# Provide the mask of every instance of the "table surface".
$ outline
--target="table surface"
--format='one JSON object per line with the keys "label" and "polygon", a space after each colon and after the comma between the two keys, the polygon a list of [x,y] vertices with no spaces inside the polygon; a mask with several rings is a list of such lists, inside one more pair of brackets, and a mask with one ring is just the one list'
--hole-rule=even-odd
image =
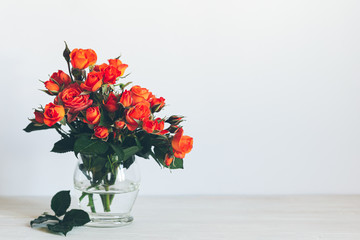
{"label": "table surface", "polygon": [[[340,240],[360,239],[360,195],[349,195],[347,196],[256,196],[252,197],[238,196],[190,196],[138,197],[133,210],[134,221],[131,225],[115,228],[106,228],[78,227],[68,233],[67,238],[88,240],[95,239],[154,239],[159,240],[164,239],[168,240],[187,239],[245,239],[308,240]],[[45,211],[50,211],[49,205],[51,197],[0,197],[0,239],[16,239],[29,240],[34,239],[38,240],[45,239],[65,239],[62,235],[49,233],[46,229],[29,227],[29,222]]]}

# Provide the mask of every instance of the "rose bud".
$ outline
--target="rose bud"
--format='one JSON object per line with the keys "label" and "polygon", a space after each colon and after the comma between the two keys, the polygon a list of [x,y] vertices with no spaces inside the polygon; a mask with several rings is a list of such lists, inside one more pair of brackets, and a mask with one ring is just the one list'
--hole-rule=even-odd
{"label": "rose bud", "polygon": [[98,138],[103,139],[107,138],[109,134],[109,132],[107,128],[103,126],[95,126],[94,129],[94,136]]}
{"label": "rose bud", "polygon": [[35,121],[38,123],[43,124],[44,122],[44,113],[37,110],[35,110],[34,113],[35,117]]}
{"label": "rose bud", "polygon": [[173,133],[175,133],[179,128],[180,127],[176,125],[172,125],[167,128],[168,132]]}
{"label": "rose bud", "polygon": [[111,92],[108,97],[106,101],[105,103],[104,101],[104,106],[107,111],[110,112],[114,112],[118,110],[119,108],[117,96],[112,92]]}
{"label": "rose bud", "polygon": [[167,119],[166,122],[172,125],[178,125],[182,122],[184,117],[182,116],[173,115]]}
{"label": "rose bud", "polygon": [[179,128],[175,134],[172,141],[172,145],[175,157],[183,159],[186,156],[184,155],[188,153],[192,150],[193,144],[193,138],[188,136],[183,136],[183,129],[181,128]]}
{"label": "rose bud", "polygon": [[126,123],[124,121],[120,120],[116,121],[115,122],[115,127],[118,129],[123,129],[125,127]]}
{"label": "rose bud", "polygon": [[167,155],[166,153],[164,162],[166,166],[169,166],[173,161],[174,157],[172,156],[170,157],[168,153]]}
{"label": "rose bud", "polygon": [[89,107],[86,111],[86,120],[84,120],[84,122],[90,124],[94,125],[99,123],[101,116],[100,111],[98,106],[94,107]]}
{"label": "rose bud", "polygon": [[127,90],[125,90],[122,94],[120,98],[120,102],[125,108],[131,106],[132,102],[131,92]]}
{"label": "rose bud", "polygon": [[65,114],[65,111],[63,106],[61,105],[56,105],[52,103],[50,103],[46,105],[44,111],[44,122],[47,126],[51,127],[52,126],[59,121],[60,121],[64,118]]}
{"label": "rose bud", "polygon": [[63,52],[63,55],[66,61],[69,62],[70,62],[70,53],[71,53],[68,47],[66,41],[65,44],[65,48]]}

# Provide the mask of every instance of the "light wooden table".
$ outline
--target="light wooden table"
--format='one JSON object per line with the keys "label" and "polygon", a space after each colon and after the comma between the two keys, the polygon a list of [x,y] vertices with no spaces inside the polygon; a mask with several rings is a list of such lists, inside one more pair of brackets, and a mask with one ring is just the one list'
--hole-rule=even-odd
{"label": "light wooden table", "polygon": [[[119,240],[152,239],[161,240],[194,239],[201,240],[221,239],[250,240],[255,239],[294,240],[347,240],[360,240],[360,196],[279,196],[275,197],[211,196],[148,197],[140,196],[137,201],[133,210],[134,223],[126,227],[104,229],[87,227],[76,228],[67,234],[67,238],[88,240],[95,239],[115,239]],[[46,211],[50,211],[49,204],[51,197],[0,197],[0,240],[17,239],[25,240],[40,239],[64,239],[63,236],[49,233],[45,230],[29,228],[29,221]]]}

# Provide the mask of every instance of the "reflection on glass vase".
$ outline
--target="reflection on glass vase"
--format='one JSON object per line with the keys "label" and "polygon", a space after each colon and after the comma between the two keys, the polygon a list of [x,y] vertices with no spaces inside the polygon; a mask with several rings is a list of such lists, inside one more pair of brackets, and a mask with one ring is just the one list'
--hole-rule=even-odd
{"label": "reflection on glass vase", "polygon": [[92,221],[86,225],[97,227],[113,227],[126,225],[131,223],[134,220],[130,213],[136,199],[139,190],[140,180],[140,172],[136,160],[129,166],[121,164],[117,164],[117,156],[109,156],[105,157],[96,155],[86,155],[82,154],[74,173],[74,186],[80,208],[88,212]]}

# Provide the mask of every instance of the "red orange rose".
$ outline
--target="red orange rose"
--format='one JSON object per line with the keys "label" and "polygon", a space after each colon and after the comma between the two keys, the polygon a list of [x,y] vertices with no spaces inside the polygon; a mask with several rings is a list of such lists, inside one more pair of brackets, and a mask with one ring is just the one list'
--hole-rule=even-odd
{"label": "red orange rose", "polygon": [[120,76],[121,74],[121,72],[115,67],[110,65],[106,67],[103,72],[104,82],[105,83],[115,84],[116,82],[116,78]]}
{"label": "red orange rose", "polygon": [[70,52],[71,63],[74,69],[75,68],[80,69],[84,69],[91,65],[93,65],[95,64],[97,60],[97,56],[94,50],[90,49],[73,49],[71,53]]}
{"label": "red orange rose", "polygon": [[131,92],[127,90],[125,90],[122,94],[120,98],[120,102],[124,107],[128,107],[131,106],[132,102]]}
{"label": "red orange rose", "polygon": [[59,121],[60,121],[64,118],[65,112],[64,107],[60,105],[56,105],[52,103],[50,103],[45,106],[44,115],[44,119],[43,119],[45,124],[50,127],[52,126]]}
{"label": "red orange rose", "polygon": [[81,83],[81,87],[82,89],[87,91],[94,92],[98,90],[101,86],[103,82],[102,81],[102,74],[98,72],[94,71],[89,73],[84,83]]}
{"label": "red orange rose", "polygon": [[57,71],[59,72],[54,72],[51,76],[49,80],[44,83],[46,88],[47,88],[50,93],[57,94],[60,90],[61,87],[69,85],[71,83],[71,79],[70,78],[67,74],[60,70]]}
{"label": "red orange rose", "polygon": [[70,112],[75,113],[73,112],[78,112],[85,109],[91,105],[92,105],[93,101],[93,100],[90,99],[90,95],[81,95],[82,91],[80,87],[77,83],[73,83],[64,89],[58,96],[59,100],[63,103],[64,107],[70,109]]}
{"label": "red orange rose", "polygon": [[107,138],[109,134],[109,132],[107,128],[103,126],[98,126],[94,127],[94,136],[98,138],[103,139]]}
{"label": "red orange rose", "polygon": [[141,86],[135,85],[137,86],[133,86],[130,90],[134,105],[140,102],[148,100],[148,99],[151,94],[148,89],[144,88],[139,87]]}
{"label": "red orange rose", "polygon": [[48,93],[53,93],[55,94],[59,92],[60,88],[58,84],[51,80],[47,80],[49,81],[44,82],[45,88],[50,92]]}
{"label": "red orange rose", "polygon": [[118,100],[117,96],[112,92],[111,92],[108,97],[106,101],[105,103],[104,101],[104,106],[106,110],[110,112],[114,112],[118,110],[119,109]]}
{"label": "red orange rose", "polygon": [[94,107],[89,107],[86,111],[86,120],[83,121],[87,123],[90,124],[98,124],[100,120],[101,116],[100,111],[98,106]]}
{"label": "red orange rose", "polygon": [[99,72],[102,74],[104,84],[108,83],[111,84],[115,84],[116,82],[117,76],[118,78],[121,74],[121,73],[115,66],[106,64],[105,63],[100,65],[95,66],[94,71]]}
{"label": "red orange rose", "polygon": [[151,113],[149,108],[150,106],[151,105],[147,102],[140,102],[126,111],[126,118],[127,126],[130,131],[134,131],[138,126],[138,123],[139,121],[149,117]]}
{"label": "red orange rose", "polygon": [[71,79],[70,76],[65,73],[61,70],[58,70],[58,72],[54,72],[51,76],[49,80],[53,80],[54,81],[59,85],[61,86],[62,85],[66,86],[70,84],[71,83]]}
{"label": "red orange rose", "polygon": [[144,119],[143,122],[142,126],[143,130],[144,130],[149,133],[153,133],[155,129],[156,125],[156,121],[155,121],[148,119]]}
{"label": "red orange rose", "polygon": [[168,130],[164,130],[164,124],[165,124],[164,120],[160,118],[157,118],[154,120],[156,124],[155,129],[155,133],[158,134],[162,135],[170,132]]}
{"label": "red orange rose", "polygon": [[181,159],[185,157],[185,154],[189,153],[192,149],[193,145],[193,138],[188,136],[183,136],[183,129],[181,128],[179,128],[175,134],[173,139],[172,142],[173,152],[174,150],[174,156]]}
{"label": "red orange rose", "polygon": [[164,107],[165,103],[165,99],[162,97],[158,98],[154,97],[150,100],[151,107],[153,111],[153,112],[157,112],[161,110]]}
{"label": "red orange rose", "polygon": [[120,76],[124,76],[123,75],[125,71],[128,66],[127,64],[123,64],[119,59],[109,59],[108,62],[109,60],[109,65],[114,66],[120,73],[119,77]]}

